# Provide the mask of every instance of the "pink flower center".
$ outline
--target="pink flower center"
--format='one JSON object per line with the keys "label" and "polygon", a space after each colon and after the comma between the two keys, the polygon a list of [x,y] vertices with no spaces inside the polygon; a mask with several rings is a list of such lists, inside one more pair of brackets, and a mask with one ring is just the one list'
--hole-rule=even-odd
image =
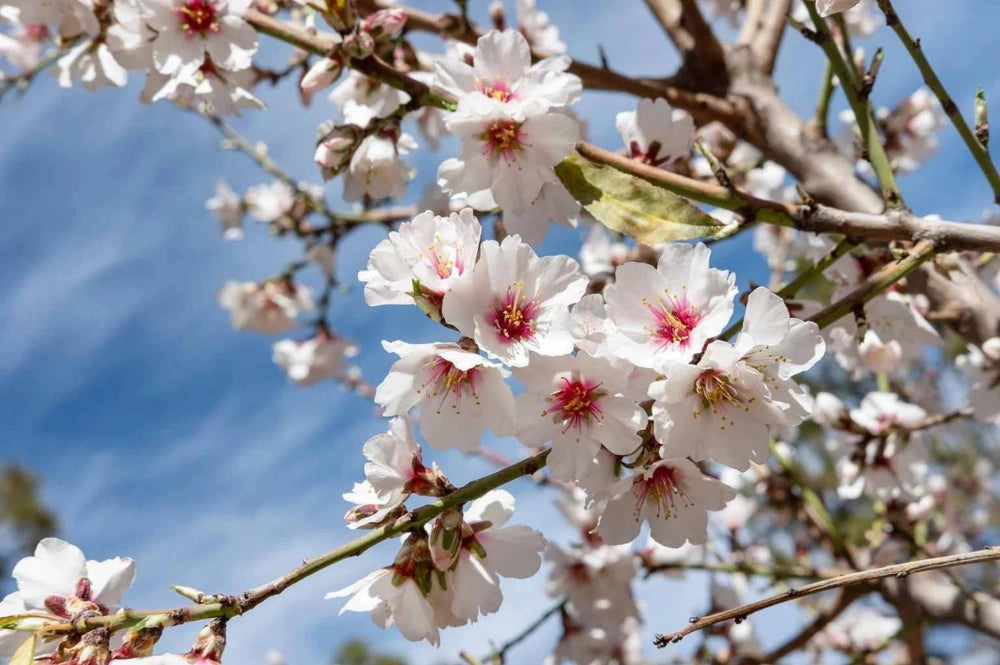
{"label": "pink flower center", "polygon": [[600,389],[601,384],[587,379],[572,379],[563,377],[559,380],[561,385],[560,389],[550,395],[547,399],[552,405],[544,414],[553,415],[556,422],[562,422],[564,426],[563,433],[572,428],[580,428],[584,425],[589,425],[592,418],[598,425],[602,423],[604,416],[599,401],[606,393]]}
{"label": "pink flower center", "polygon": [[477,387],[480,377],[480,369],[476,367],[466,370],[460,370],[451,362],[436,355],[425,366],[429,371],[429,376],[424,385],[417,389],[418,395],[426,391],[428,398],[441,396],[441,405],[451,397],[453,401],[452,408],[459,412],[462,399],[467,395],[471,396],[477,405],[480,403]]}
{"label": "pink flower center", "polygon": [[522,149],[525,138],[521,130],[522,124],[511,120],[498,120],[489,125],[485,131],[479,137],[484,143],[484,154],[491,152],[508,160],[514,158],[516,152]]}
{"label": "pink flower center", "polygon": [[47,37],[48,33],[47,25],[43,24],[28,24],[23,27],[23,34],[26,39],[33,41],[41,41]]}
{"label": "pink flower center", "polygon": [[656,517],[669,518],[675,516],[678,511],[678,503],[682,507],[691,504],[681,485],[683,478],[682,472],[665,464],[661,464],[650,474],[643,477],[637,476],[632,489],[636,502],[636,517],[638,518],[645,503],[650,500],[656,507]]}
{"label": "pink flower center", "polygon": [[702,318],[696,307],[688,302],[685,298],[676,299],[669,296],[665,299],[657,297],[655,305],[645,298],[641,300],[656,320],[656,328],[652,331],[654,337],[659,343],[661,347],[672,345],[687,346],[692,333]]}
{"label": "pink flower center", "polygon": [[460,275],[464,273],[465,267],[463,256],[461,251],[456,247],[452,252],[451,248],[444,248],[444,251],[435,241],[428,249],[431,266],[439,278],[445,279],[449,278],[457,269],[457,274]]}
{"label": "pink flower center", "polygon": [[510,89],[509,84],[505,81],[499,79],[490,84],[479,82],[479,91],[486,96],[501,102],[505,103],[514,98],[514,92]]}
{"label": "pink flower center", "polygon": [[176,9],[182,30],[190,36],[197,34],[204,36],[208,33],[218,32],[219,27],[216,4],[216,0],[183,0]]}
{"label": "pink flower center", "polygon": [[651,142],[646,150],[643,150],[639,143],[634,140],[630,142],[629,149],[631,159],[646,164],[658,167],[667,162],[667,157],[660,157],[659,153],[662,147],[659,141],[655,141]]}
{"label": "pink flower center", "polygon": [[517,283],[507,288],[504,298],[497,300],[492,309],[487,313],[486,318],[487,323],[496,329],[502,341],[506,343],[531,340],[535,334],[535,324],[539,311],[538,301],[524,299],[522,295],[523,283]]}

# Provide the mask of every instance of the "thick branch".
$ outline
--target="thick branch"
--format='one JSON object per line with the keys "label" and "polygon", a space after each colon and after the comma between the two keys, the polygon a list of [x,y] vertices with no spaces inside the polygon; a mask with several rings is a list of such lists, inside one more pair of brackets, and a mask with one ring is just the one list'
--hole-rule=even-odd
{"label": "thick branch", "polygon": [[888,578],[904,579],[918,573],[971,564],[992,561],[1000,559],[1000,548],[987,548],[979,551],[902,563],[849,574],[796,588],[791,588],[785,592],[728,610],[700,618],[684,628],[669,634],[656,636],[655,645],[661,648],[670,643],[677,643],[686,635],[729,620],[741,621],[755,612],[795,599],[834,589],[863,584],[867,584]]}
{"label": "thick branch", "polygon": [[725,96],[728,85],[728,79],[725,50],[701,12],[695,0],[644,0],[682,56],[682,67],[674,79],[684,87],[696,86],[701,90]]}
{"label": "thick branch", "polygon": [[773,72],[782,41],[785,33],[786,17],[792,5],[792,0],[769,0],[766,12],[761,21],[761,26],[751,42],[751,49],[758,66],[762,72],[769,74]]}

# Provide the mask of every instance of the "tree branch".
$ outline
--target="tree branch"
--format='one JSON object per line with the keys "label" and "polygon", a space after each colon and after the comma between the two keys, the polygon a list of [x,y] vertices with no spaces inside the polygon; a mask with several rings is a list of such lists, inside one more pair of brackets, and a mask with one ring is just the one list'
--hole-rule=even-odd
{"label": "tree branch", "polygon": [[82,634],[95,628],[104,627],[113,631],[133,626],[145,619],[161,615],[169,618],[169,626],[217,617],[233,617],[248,611],[291,586],[342,560],[359,555],[379,543],[414,529],[420,528],[446,510],[463,504],[518,478],[532,474],[544,468],[549,451],[545,450],[510,466],[467,484],[440,499],[411,511],[392,522],[329,552],[307,560],[301,565],[274,580],[236,596],[210,596],[212,601],[173,609],[149,610],[134,610],[125,608],[112,615],[84,618],[72,623],[52,624],[45,629],[46,635],[65,634]]}
{"label": "tree branch", "polygon": [[1000,548],[989,547],[978,551],[915,561],[847,574],[836,578],[806,585],[728,610],[700,618],[684,628],[673,633],[657,635],[654,642],[660,649],[670,643],[676,643],[689,634],[729,620],[741,621],[756,612],[795,599],[834,589],[874,582],[888,578],[904,579],[918,573],[959,566],[998,560],[1000,556]]}
{"label": "tree branch", "polygon": [[926,220],[904,210],[896,210],[881,214],[856,213],[820,205],[794,205],[757,198],[748,193],[687,177],[635,161],[585,142],[578,142],[577,151],[590,161],[610,166],[638,177],[688,198],[736,212],[747,213],[760,221],[810,232],[838,234],[875,241],[904,240],[917,242],[923,240],[932,241],[939,250],[997,251],[1000,246],[1000,227],[946,221]]}
{"label": "tree branch", "polygon": [[792,4],[792,0],[769,0],[767,10],[762,19],[760,28],[751,43],[751,49],[758,66],[761,71],[769,75],[773,73],[780,47],[785,33],[786,19]]}

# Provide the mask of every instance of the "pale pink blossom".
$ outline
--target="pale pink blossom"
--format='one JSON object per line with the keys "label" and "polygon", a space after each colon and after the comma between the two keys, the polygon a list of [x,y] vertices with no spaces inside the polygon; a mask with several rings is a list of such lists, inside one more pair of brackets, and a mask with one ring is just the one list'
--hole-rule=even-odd
{"label": "pale pink blossom", "polygon": [[[117,611],[124,593],[134,580],[134,563],[132,559],[118,557],[102,561],[86,560],[81,550],[73,545],[57,538],[45,538],[39,542],[33,555],[22,559],[15,565],[12,574],[17,583],[17,590],[5,597],[0,605],[0,617],[26,613],[40,613],[54,615],[63,619],[71,619],[84,612],[106,615]],[[0,630],[0,655],[11,657],[21,643],[29,637],[31,633]],[[54,651],[58,643],[39,640],[37,653],[42,654]]]}
{"label": "pale pink blossom", "polygon": [[445,320],[465,335],[471,337],[486,354],[515,368],[527,365],[530,352],[547,356],[567,355],[573,350],[574,341],[569,329],[569,308],[583,296],[587,283],[574,259],[564,256],[538,257],[532,248],[515,235],[506,237],[500,245],[493,240],[482,243],[480,258],[473,269],[454,282],[444,298],[442,311]]}
{"label": "pale pink blossom", "polygon": [[623,544],[631,542],[638,536],[642,522],[649,522],[651,537],[660,544],[669,547],[677,547],[688,541],[694,545],[706,542],[707,512],[720,510],[736,495],[731,489],[716,479],[706,476],[689,459],[662,459],[618,480],[606,490],[607,504],[597,530],[608,544]]}
{"label": "pale pink blossom", "polygon": [[503,598],[499,585],[499,577],[525,579],[535,575],[541,564],[541,552],[545,549],[546,541],[540,532],[521,525],[505,526],[514,512],[515,498],[505,490],[493,490],[470,503],[466,509],[463,518],[468,534],[463,540],[458,558],[450,577],[455,591],[451,609],[457,618],[475,621],[480,614],[485,615],[498,611]]}
{"label": "pale pink blossom", "polygon": [[652,417],[655,435],[663,444],[663,456],[690,457],[696,460],[712,459],[739,470],[746,470],[752,462],[763,462],[768,454],[769,431],[771,427],[794,424],[807,414],[788,403],[775,400],[768,386],[768,379],[743,359],[741,351],[723,340],[717,340],[709,345],[696,366],[679,361],[665,361],[658,370],[665,377],[651,384],[648,395],[653,398]]}
{"label": "pale pink blossom", "polygon": [[336,336],[322,329],[314,337],[304,340],[280,340],[273,345],[273,361],[284,369],[291,380],[300,385],[307,386],[324,379],[343,379],[348,371],[347,360],[357,354],[357,346],[351,341]]}
{"label": "pale pink blossom", "polygon": [[634,160],[657,167],[664,166],[677,159],[689,156],[694,136],[694,123],[692,117],[686,112],[672,109],[668,102],[662,98],[640,100],[636,112],[620,112],[616,117],[616,126],[630,157]]}
{"label": "pale pink blossom", "polygon": [[456,280],[472,268],[475,262],[481,234],[481,227],[471,208],[465,208],[460,212],[440,217],[429,210],[400,225],[398,230],[390,232],[388,238],[380,242],[371,252],[366,270],[359,272],[358,278],[365,284],[365,301],[372,306],[390,304],[413,304],[416,296],[439,311],[443,299]]}
{"label": "pale pink blossom", "polygon": [[243,220],[245,209],[242,198],[233,191],[223,179],[216,182],[215,195],[206,202],[206,207],[219,221],[223,237],[227,240],[238,240],[243,238]]}
{"label": "pale pink blossom", "polygon": [[709,267],[710,251],[703,243],[695,246],[678,243],[667,245],[663,250],[656,269],[646,263],[630,262],[617,267],[615,282],[606,289],[605,298],[609,317],[616,327],[616,333],[608,344],[614,353],[640,367],[653,368],[667,358],[686,360],[701,350],[706,341],[722,332],[733,311],[733,299],[736,293],[735,276],[728,272]]}
{"label": "pale pink blossom", "polygon": [[517,396],[517,436],[524,444],[535,447],[551,442],[552,448],[547,464],[554,479],[567,482],[581,479],[588,475],[602,446],[619,456],[629,455],[641,444],[640,432],[645,426],[648,417],[637,404],[621,394],[628,380],[627,367],[623,362],[591,357],[584,352],[574,356],[533,358],[528,366],[515,370],[515,376],[527,390]]}
{"label": "pale pink blossom", "polygon": [[486,428],[499,436],[512,435],[514,423],[514,398],[504,379],[510,374],[505,368],[455,344],[447,343],[414,345],[398,342],[382,342],[385,350],[400,357],[376,390],[375,402],[381,406],[385,416],[403,415],[416,406],[420,407],[420,430],[427,442],[435,449],[455,447],[468,452],[480,446]]}
{"label": "pale pink blossom", "polygon": [[238,330],[247,329],[270,335],[288,331],[296,326],[296,317],[301,313],[315,311],[310,291],[306,286],[296,285],[286,281],[259,283],[229,281],[221,290],[218,297],[221,306],[230,311],[232,326]]}
{"label": "pale pink blossom", "polygon": [[200,67],[208,56],[216,67],[229,71],[237,71],[249,68],[258,47],[257,32],[240,17],[250,4],[250,0],[127,0],[140,12],[145,23],[157,33],[151,44],[154,67],[161,73],[171,75]]}

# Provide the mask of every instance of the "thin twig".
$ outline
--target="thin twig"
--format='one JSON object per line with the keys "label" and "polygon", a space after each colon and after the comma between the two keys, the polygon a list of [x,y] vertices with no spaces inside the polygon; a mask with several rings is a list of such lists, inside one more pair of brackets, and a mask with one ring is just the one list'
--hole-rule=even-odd
{"label": "thin twig", "polygon": [[435,501],[409,512],[390,523],[333,550],[305,561],[299,566],[272,581],[234,596],[227,596],[211,602],[171,609],[149,610],[134,610],[125,608],[112,615],[83,618],[73,623],[55,623],[45,627],[46,634],[82,634],[97,627],[106,627],[113,631],[133,626],[153,616],[167,616],[171,625],[219,617],[231,618],[248,611],[291,586],[342,560],[359,555],[381,542],[422,526],[446,510],[477,498],[489,491],[544,468],[549,451],[546,450],[472,482]]}
{"label": "thin twig", "polygon": [[992,160],[986,146],[978,140],[974,132],[943,85],[923,51],[920,40],[913,38],[901,21],[890,0],[877,0],[879,6],[886,17],[887,25],[894,30],[920,71],[924,81],[941,103],[943,109],[950,119],[990,184],[995,198],[995,202],[1000,203],[1000,174]]}
{"label": "thin twig", "polygon": [[785,592],[734,608],[700,618],[684,628],[669,634],[660,634],[655,637],[654,643],[661,648],[670,643],[676,643],[689,634],[729,620],[742,621],[755,612],[786,602],[825,591],[861,584],[865,584],[892,577],[902,579],[914,574],[940,569],[991,561],[1000,560],[1000,548],[989,547],[982,550],[892,565],[848,574],[836,578],[789,589]]}
{"label": "thin twig", "polygon": [[567,602],[566,598],[559,602],[548,609],[529,625],[515,636],[503,644],[499,649],[495,649],[490,655],[481,659],[484,663],[488,662],[494,665],[502,665],[505,661],[505,657],[508,651],[526,639],[543,625],[553,616],[561,613]]}
{"label": "thin twig", "polygon": [[805,0],[805,5],[810,14],[815,28],[814,32],[789,16],[787,20],[821,47],[839,80],[858,123],[859,129],[866,148],[867,156],[880,183],[883,199],[889,207],[904,207],[904,203],[889,160],[881,141],[872,113],[869,101],[859,95],[854,68],[838,47],[828,24],[820,15],[815,5],[815,0]]}
{"label": "thin twig", "polygon": [[803,648],[812,638],[823,630],[840,615],[861,595],[855,589],[843,588],[839,593],[834,602],[827,608],[823,610],[805,627],[798,633],[756,661],[763,665],[767,665],[778,662],[782,658]]}

